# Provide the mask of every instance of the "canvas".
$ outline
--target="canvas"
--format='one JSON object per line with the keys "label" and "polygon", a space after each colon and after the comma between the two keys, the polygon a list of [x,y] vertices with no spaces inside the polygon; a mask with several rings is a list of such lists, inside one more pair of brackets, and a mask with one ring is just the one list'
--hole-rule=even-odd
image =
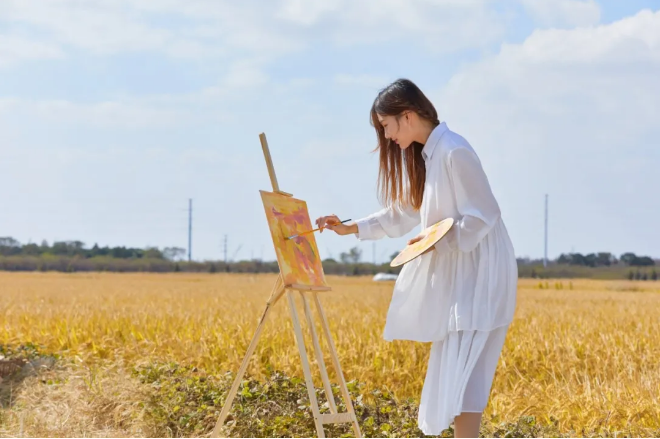
{"label": "canvas", "polygon": [[285,285],[298,285],[322,287],[327,287],[322,264],[313,232],[290,240],[285,238],[313,229],[305,201],[271,192],[260,191],[274,246],[281,274]]}

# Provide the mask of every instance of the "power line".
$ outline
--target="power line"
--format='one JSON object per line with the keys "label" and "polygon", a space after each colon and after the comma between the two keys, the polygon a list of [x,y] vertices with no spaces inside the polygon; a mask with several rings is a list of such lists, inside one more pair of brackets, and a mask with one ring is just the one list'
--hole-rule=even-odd
{"label": "power line", "polygon": [[189,199],[189,216],[188,237],[188,261],[191,262],[191,257],[192,235],[192,199]]}
{"label": "power line", "polygon": [[545,197],[545,228],[544,239],[545,243],[544,248],[544,267],[547,267],[548,257],[548,194],[546,194]]}
{"label": "power line", "polygon": [[240,245],[239,245],[237,249],[235,251],[232,257],[232,262],[235,262],[236,258],[237,255],[241,248],[242,248],[242,244]]}

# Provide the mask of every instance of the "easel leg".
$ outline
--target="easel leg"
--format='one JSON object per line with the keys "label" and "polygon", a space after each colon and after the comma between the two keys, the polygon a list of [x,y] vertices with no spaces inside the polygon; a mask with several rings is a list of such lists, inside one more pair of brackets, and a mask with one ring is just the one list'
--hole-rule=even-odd
{"label": "easel leg", "polygon": [[[213,431],[212,437],[219,437],[220,428],[223,426],[228,415],[240,384],[248,365],[250,359],[256,347],[267,317],[274,304],[280,296],[280,292],[284,289],[281,280],[281,276],[278,276],[263,314],[244,358],[230,390],[227,396],[219,418]],[[274,297],[275,301],[271,302]]]}
{"label": "easel leg", "polygon": [[303,292],[299,292],[304,305],[304,310],[308,326],[309,326],[312,337],[314,349],[325,391],[330,411],[333,415],[337,413],[336,405],[334,399],[324,360],[323,355],[317,334],[312,315],[307,298]]}
{"label": "easel leg", "polygon": [[350,396],[340,364],[337,353],[324,311],[321,304],[317,293],[313,292],[312,294],[318,311],[321,318],[321,322],[326,338],[329,347],[334,368],[339,381],[342,393],[347,409],[348,413],[352,414],[353,418],[352,422],[354,433],[357,438],[362,437],[361,431],[358,423]]}
{"label": "easel leg", "polygon": [[317,432],[318,438],[325,438],[323,426],[321,421],[319,409],[314,386],[309,365],[302,332],[298,318],[292,291],[287,291],[287,295],[295,334],[307,387],[312,411]]}

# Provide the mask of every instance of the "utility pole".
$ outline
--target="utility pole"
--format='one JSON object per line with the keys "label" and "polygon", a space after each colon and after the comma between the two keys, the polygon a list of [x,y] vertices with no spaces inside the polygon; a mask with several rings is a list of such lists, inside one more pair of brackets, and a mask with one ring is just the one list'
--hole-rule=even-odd
{"label": "utility pole", "polygon": [[188,261],[191,262],[191,258],[192,234],[192,199],[189,199],[189,217],[188,238]]}
{"label": "utility pole", "polygon": [[547,267],[548,257],[548,194],[546,194],[545,197],[545,236],[544,257],[544,267]]}
{"label": "utility pole", "polygon": [[224,238],[224,261],[226,265],[227,263],[227,235],[225,235]]}
{"label": "utility pole", "polygon": [[372,244],[372,253],[373,265],[376,265],[376,244],[374,241]]}

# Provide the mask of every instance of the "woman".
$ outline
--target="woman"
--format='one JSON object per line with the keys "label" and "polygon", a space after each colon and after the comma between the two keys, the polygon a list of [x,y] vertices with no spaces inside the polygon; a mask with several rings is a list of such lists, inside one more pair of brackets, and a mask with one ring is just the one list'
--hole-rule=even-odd
{"label": "woman", "polygon": [[[376,130],[380,156],[379,185],[381,202],[388,207],[351,224],[341,224],[335,214],[316,219],[318,227],[332,230],[340,235],[356,234],[359,240],[402,237],[420,224],[422,229],[451,216],[455,222],[448,234],[426,253],[404,265],[396,282],[385,325],[384,338],[389,341],[394,339],[433,342],[420,402],[418,424],[425,435],[438,435],[454,421],[455,437],[478,437],[482,413],[487,404],[495,371],[509,325],[513,318],[516,302],[518,273],[514,250],[486,176],[475,152],[468,142],[439,121],[434,106],[413,82],[401,78],[380,91],[371,108],[371,121]],[[407,242],[413,243],[423,238],[421,234]]]}

